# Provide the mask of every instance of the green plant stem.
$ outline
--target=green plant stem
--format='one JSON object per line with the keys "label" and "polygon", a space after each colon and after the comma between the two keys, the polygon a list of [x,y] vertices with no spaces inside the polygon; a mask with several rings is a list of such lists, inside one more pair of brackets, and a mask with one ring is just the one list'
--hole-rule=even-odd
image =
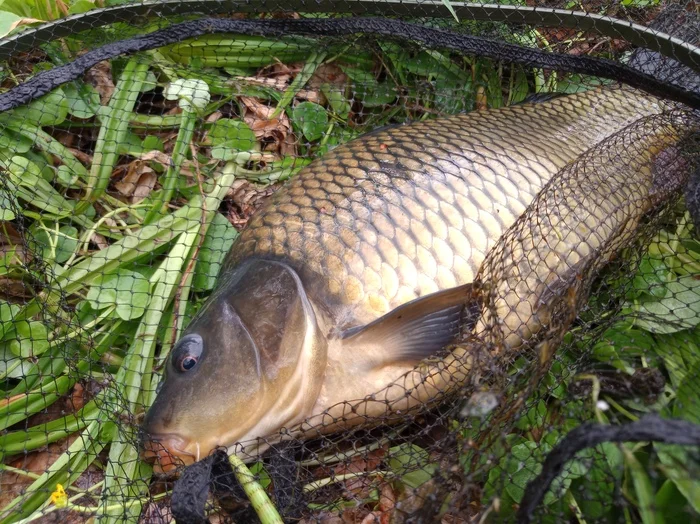
{"label": "green plant stem", "polygon": [[255,479],[255,477],[238,457],[233,454],[229,456],[230,463],[233,467],[235,476],[246,494],[262,524],[283,524],[283,521],[275,507],[270,500],[265,491]]}
{"label": "green plant stem", "polygon": [[87,191],[84,199],[77,203],[75,209],[75,214],[83,214],[91,204],[101,197],[108,187],[112,172],[119,155],[119,146],[124,142],[128,128],[131,113],[139,95],[141,87],[146,79],[149,66],[145,63],[140,62],[138,58],[131,58],[125,67],[103,118],[95,149],[92,166],[89,177]]}
{"label": "green plant stem", "polygon": [[193,136],[196,123],[197,115],[195,111],[188,109],[182,109],[182,119],[174,147],[170,163],[164,177],[162,190],[158,194],[145,218],[143,223],[148,225],[166,213],[167,205],[173,197],[178,184],[180,170],[185,159]]}

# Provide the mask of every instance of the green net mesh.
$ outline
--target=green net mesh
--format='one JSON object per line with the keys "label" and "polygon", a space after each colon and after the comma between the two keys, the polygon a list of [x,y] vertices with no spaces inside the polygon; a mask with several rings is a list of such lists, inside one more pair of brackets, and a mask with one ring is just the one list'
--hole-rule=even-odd
{"label": "green net mesh", "polygon": [[298,2],[7,0],[0,5],[0,355],[0,522],[301,522],[306,523],[671,522],[700,521],[700,268],[700,17],[697,4],[647,0],[467,4],[451,2],[335,1]]}

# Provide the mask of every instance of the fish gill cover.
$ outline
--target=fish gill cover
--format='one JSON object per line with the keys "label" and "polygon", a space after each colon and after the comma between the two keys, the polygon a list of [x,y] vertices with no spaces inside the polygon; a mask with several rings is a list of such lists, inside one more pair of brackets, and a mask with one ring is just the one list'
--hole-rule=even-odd
{"label": "fish gill cover", "polygon": [[306,523],[667,522],[700,521],[700,50],[700,17],[696,3],[658,0],[534,1],[482,4],[348,0],[344,2],[6,0],[0,4],[0,420],[0,522],[301,522]]}

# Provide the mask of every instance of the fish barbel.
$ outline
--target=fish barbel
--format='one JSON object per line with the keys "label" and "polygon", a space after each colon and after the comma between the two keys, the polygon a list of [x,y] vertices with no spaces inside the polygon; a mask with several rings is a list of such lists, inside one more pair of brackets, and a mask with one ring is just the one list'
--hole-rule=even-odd
{"label": "fish barbel", "polygon": [[[171,468],[177,459],[189,464],[217,447],[275,435],[282,428],[296,428],[295,433],[334,431],[430,402],[465,377],[470,356],[459,348],[442,358],[430,380],[415,366],[453,341],[464,324],[480,326],[490,320],[475,301],[473,283],[488,254],[554,176],[605,139],[643,119],[663,114],[669,106],[657,98],[629,88],[606,87],[541,102],[475,112],[378,130],[340,146],[304,168],[259,209],[232,248],[213,294],[185,331],[167,361],[164,382],[143,424],[148,438],[145,456],[158,458],[163,469]],[[639,148],[620,152],[603,167],[606,176],[629,178],[630,189],[619,198],[644,197],[612,218],[632,225],[649,208],[657,156],[682,139],[683,131],[663,126],[647,129],[637,142],[643,149],[636,170],[623,169]],[[601,185],[590,195],[573,195],[585,210],[578,221],[562,220],[547,231],[565,235],[553,258],[566,258],[566,252],[588,261],[618,228],[605,229],[613,201]],[[552,277],[539,271],[529,292],[513,283],[517,270],[503,273],[504,288],[496,306],[507,346],[515,348],[546,323],[544,312],[537,325],[517,317],[518,312],[536,310],[543,293],[540,280]],[[510,253],[528,262],[554,259],[535,245]],[[574,242],[589,241],[590,250],[576,254]],[[364,400],[358,408],[347,402]],[[548,268],[556,276],[560,266]]]}

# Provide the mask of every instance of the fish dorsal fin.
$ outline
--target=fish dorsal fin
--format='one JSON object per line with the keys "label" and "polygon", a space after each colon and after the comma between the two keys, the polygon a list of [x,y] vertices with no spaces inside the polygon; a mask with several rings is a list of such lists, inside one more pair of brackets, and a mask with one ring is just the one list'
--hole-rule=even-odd
{"label": "fish dorsal fin", "polygon": [[364,352],[372,367],[380,367],[388,364],[411,361],[419,361],[430,356],[454,341],[463,325],[474,324],[481,309],[472,284],[467,284],[418,298],[399,307],[369,324],[352,328],[341,333],[339,337],[348,351],[358,350]]}

